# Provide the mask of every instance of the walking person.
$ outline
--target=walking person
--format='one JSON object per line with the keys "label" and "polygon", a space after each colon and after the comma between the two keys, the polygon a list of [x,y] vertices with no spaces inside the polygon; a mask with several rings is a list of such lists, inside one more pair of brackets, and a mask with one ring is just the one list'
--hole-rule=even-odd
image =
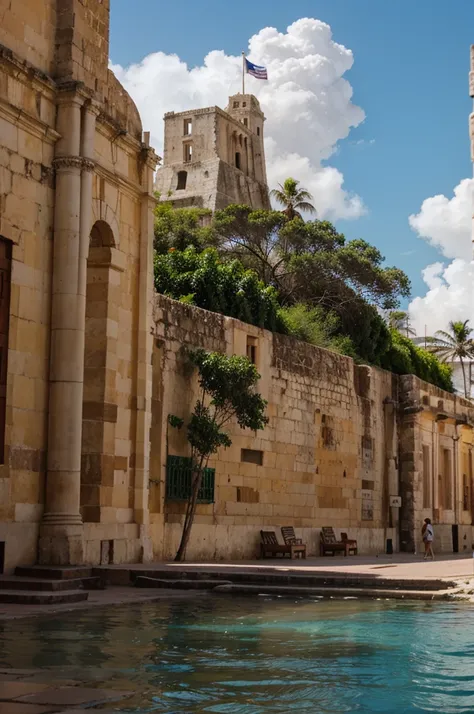
{"label": "walking person", "polygon": [[425,547],[424,561],[430,556],[433,561],[434,559],[434,554],[433,550],[432,545],[434,538],[434,532],[432,524],[430,518],[425,518],[424,523],[422,529],[422,536]]}

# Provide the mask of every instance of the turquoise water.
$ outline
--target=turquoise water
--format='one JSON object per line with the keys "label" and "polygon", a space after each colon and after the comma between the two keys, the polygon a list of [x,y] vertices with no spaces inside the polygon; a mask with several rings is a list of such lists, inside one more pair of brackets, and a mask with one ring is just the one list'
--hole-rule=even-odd
{"label": "turquoise water", "polygon": [[203,714],[338,713],[342,712],[383,713],[435,712],[445,714],[474,711],[474,608],[464,604],[401,603],[394,601],[335,600],[295,601],[262,597],[248,599],[207,596],[197,598],[67,613],[50,619],[40,618],[0,622],[0,666],[44,669],[44,679],[60,678],[77,680],[90,685],[133,690],[133,698],[117,706],[123,711],[156,712],[160,714]]}

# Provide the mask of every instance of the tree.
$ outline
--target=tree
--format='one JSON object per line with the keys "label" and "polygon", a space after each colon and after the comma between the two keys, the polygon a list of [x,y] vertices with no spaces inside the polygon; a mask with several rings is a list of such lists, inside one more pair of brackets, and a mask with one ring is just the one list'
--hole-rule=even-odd
{"label": "tree", "polygon": [[314,205],[310,202],[313,198],[311,194],[304,188],[299,188],[300,181],[288,177],[283,184],[278,184],[280,188],[271,190],[270,195],[285,208],[281,212],[285,214],[288,220],[292,220],[296,217],[302,219],[300,210],[312,214],[317,213]]}
{"label": "tree", "polygon": [[187,208],[175,209],[170,202],[161,202],[155,207],[154,248],[156,253],[163,254],[172,248],[183,250],[191,246],[202,249],[215,243],[215,238],[211,223],[212,213],[209,209],[197,208]]}
{"label": "tree", "polygon": [[175,299],[182,300],[207,310],[224,314],[254,325],[274,331],[281,331],[282,324],[279,314],[279,306],[277,294],[274,288],[262,282],[254,271],[245,268],[239,260],[231,259],[226,262],[220,259],[216,250],[211,248],[198,253],[193,247],[182,251],[171,248],[166,255],[155,255],[154,273],[156,290]]}
{"label": "tree", "polygon": [[398,310],[394,310],[389,312],[387,321],[390,328],[397,330],[408,337],[412,336],[412,337],[416,336],[416,331],[411,327],[410,322],[409,316],[407,312]]}
{"label": "tree", "polygon": [[[225,355],[218,353],[209,353],[202,350],[197,350],[189,354],[191,363],[198,369],[201,394],[195,405],[187,426],[187,439],[191,449],[192,476],[190,493],[188,498],[181,541],[174,561],[180,562],[184,560],[195,515],[199,491],[201,487],[204,470],[207,466],[210,456],[214,454],[222,447],[229,447],[232,442],[224,428],[233,418],[241,428],[248,428],[254,431],[263,429],[268,422],[265,412],[266,402],[254,389],[260,377],[255,367],[246,357]],[[170,423],[178,426],[184,422],[176,417],[170,417]]]}
{"label": "tree", "polygon": [[[404,272],[395,267],[384,267],[384,258],[378,249],[361,239],[348,241],[329,221],[303,221],[297,217],[289,221],[283,212],[253,209],[244,205],[231,205],[215,213],[211,224],[202,228],[198,214],[201,209],[177,209],[175,218],[170,215],[171,207],[162,210],[159,234],[164,237],[160,254],[155,250],[155,286],[157,291],[208,310],[221,313],[275,332],[280,332],[350,355],[356,360],[382,367],[400,374],[410,373],[452,392],[451,369],[437,360],[436,356],[418,348],[398,331],[390,328],[390,318],[382,318],[381,311],[392,315],[392,325],[396,324],[395,317],[403,321],[403,313],[397,310],[400,299],[410,295],[410,282]],[[203,249],[207,244],[204,231],[208,231],[209,240],[217,248]]]}
{"label": "tree", "polygon": [[427,345],[429,350],[435,354],[444,362],[454,362],[459,361],[462,371],[465,397],[469,399],[470,393],[470,384],[468,388],[464,361],[474,359],[474,341],[472,337],[473,330],[469,325],[469,320],[463,321],[451,321],[449,324],[449,332],[441,330],[437,331],[434,337],[427,338]]}
{"label": "tree", "polygon": [[263,282],[277,289],[281,305],[285,307],[302,303],[310,308],[318,308],[337,317],[339,328],[332,336],[349,336],[356,352],[361,358],[375,364],[380,364],[380,357],[390,344],[389,330],[375,307],[393,311],[398,305],[400,298],[410,294],[410,282],[404,272],[394,267],[385,267],[383,255],[377,249],[361,239],[349,241],[329,222],[319,220],[304,222],[297,218],[289,221],[279,212],[261,210],[255,211],[247,206],[231,205],[215,214],[213,225],[219,240],[219,250],[223,260],[235,256],[248,267],[252,267]]}
{"label": "tree", "polygon": [[260,209],[256,210],[247,205],[230,205],[214,214],[213,226],[218,238],[218,245],[221,255],[226,258],[231,257],[238,258],[248,268],[254,270],[263,282],[276,288],[280,288],[280,281],[284,262],[280,245],[280,230],[285,222],[285,216],[280,212]]}
{"label": "tree", "polygon": [[237,257],[247,266],[255,270],[261,280],[277,289],[284,304],[307,302],[327,309],[338,308],[361,297],[383,309],[396,309],[400,298],[410,295],[410,281],[404,272],[396,267],[383,267],[384,258],[378,249],[361,239],[346,241],[345,237],[328,221],[281,220],[281,214],[275,211],[255,210],[247,206],[231,205],[215,213],[213,225],[217,236],[220,253],[224,257],[230,255]]}

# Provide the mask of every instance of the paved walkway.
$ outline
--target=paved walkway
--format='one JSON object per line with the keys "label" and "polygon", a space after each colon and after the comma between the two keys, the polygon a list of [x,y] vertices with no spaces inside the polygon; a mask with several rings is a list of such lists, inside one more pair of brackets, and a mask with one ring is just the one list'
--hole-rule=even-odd
{"label": "paved walkway", "polygon": [[474,559],[471,553],[456,555],[452,554],[439,556],[433,561],[424,561],[423,556],[403,553],[390,556],[343,556],[308,558],[304,560],[275,559],[260,561],[213,562],[193,563],[164,563],[160,562],[148,564],[103,566],[108,569],[125,571],[152,570],[198,570],[224,573],[229,572],[252,572],[259,571],[298,572],[319,575],[334,575],[339,574],[354,575],[363,575],[374,578],[409,579],[415,580],[426,579],[444,579],[448,580],[474,577]]}
{"label": "paved walkway", "polygon": [[129,587],[129,570],[160,570],[179,571],[179,570],[227,573],[234,572],[244,573],[265,572],[312,574],[321,576],[334,575],[363,576],[376,579],[383,579],[425,581],[444,579],[464,581],[469,579],[474,581],[474,559],[469,555],[449,555],[441,556],[434,561],[423,562],[422,557],[409,554],[397,554],[393,556],[340,556],[321,558],[309,558],[305,560],[287,560],[241,561],[230,563],[186,563],[182,564],[157,562],[149,564],[131,564],[104,566],[104,569],[116,571],[122,584],[109,586],[104,590],[90,591],[88,600],[83,602],[48,605],[0,604],[0,619],[20,618],[108,606],[184,598],[206,597],[204,592],[172,590],[168,589],[150,590]]}

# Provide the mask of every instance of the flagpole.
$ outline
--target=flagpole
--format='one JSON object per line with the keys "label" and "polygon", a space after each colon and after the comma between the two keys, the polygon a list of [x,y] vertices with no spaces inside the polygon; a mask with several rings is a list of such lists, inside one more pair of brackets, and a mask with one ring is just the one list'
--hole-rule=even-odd
{"label": "flagpole", "polygon": [[243,50],[242,55],[242,93],[244,96],[245,92],[245,53]]}

